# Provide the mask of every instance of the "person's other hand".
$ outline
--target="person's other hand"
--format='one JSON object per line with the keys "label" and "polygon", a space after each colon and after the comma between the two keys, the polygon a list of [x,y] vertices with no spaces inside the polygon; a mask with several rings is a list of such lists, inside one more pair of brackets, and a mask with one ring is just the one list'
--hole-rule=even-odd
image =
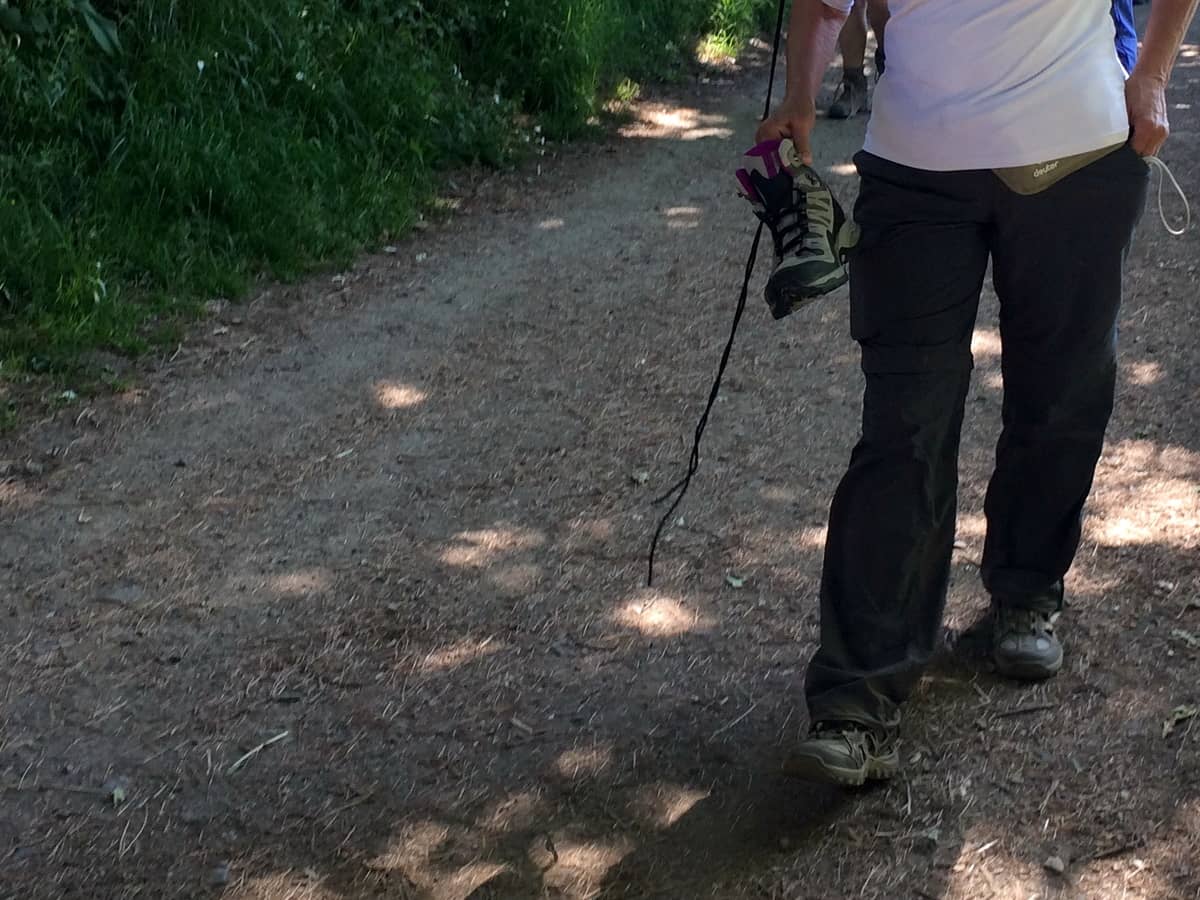
{"label": "person's other hand", "polygon": [[1136,71],[1126,80],[1125,89],[1126,102],[1131,131],[1130,145],[1142,157],[1155,156],[1168,137],[1169,129],[1165,92],[1165,80],[1151,75],[1143,75]]}
{"label": "person's other hand", "polygon": [[812,165],[811,136],[816,116],[815,105],[812,100],[797,100],[786,96],[781,103],[759,126],[756,133],[756,141],[761,142],[775,139],[790,138],[805,165]]}

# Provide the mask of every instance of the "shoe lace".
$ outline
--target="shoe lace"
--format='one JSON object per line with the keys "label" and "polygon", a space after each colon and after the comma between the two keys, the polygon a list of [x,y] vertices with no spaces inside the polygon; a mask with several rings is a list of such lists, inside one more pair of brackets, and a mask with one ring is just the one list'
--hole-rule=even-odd
{"label": "shoe lace", "polygon": [[[1160,218],[1166,230],[1173,236],[1180,236],[1184,234],[1190,225],[1191,217],[1190,206],[1187,196],[1165,162],[1156,156],[1149,156],[1144,158],[1149,167],[1158,171],[1157,205]],[[1183,204],[1184,216],[1184,224],[1176,230],[1168,221],[1164,210],[1163,193],[1164,181],[1168,180]]]}
{"label": "shoe lace", "polygon": [[1040,610],[1015,607],[998,607],[996,615],[998,623],[1002,631],[1009,632],[1052,635],[1054,631],[1054,626],[1059,614]]}
{"label": "shoe lace", "polygon": [[848,721],[822,721],[814,724],[812,730],[814,736],[824,738],[841,739],[852,752],[860,754],[870,752],[877,752],[882,742],[882,738],[876,730],[860,723]]}
{"label": "shoe lace", "polygon": [[781,257],[802,246],[810,250],[813,235],[809,225],[807,205],[807,193],[799,190],[793,190],[793,205],[781,213],[772,231],[777,256]]}
{"label": "shoe lace", "polygon": [[[772,230],[777,256],[781,257],[797,250],[820,255],[824,253],[827,242],[819,228],[813,228],[813,219],[832,218],[832,207],[817,191],[808,191],[797,187],[793,192],[793,205],[779,216]],[[814,216],[809,215],[810,205]]]}

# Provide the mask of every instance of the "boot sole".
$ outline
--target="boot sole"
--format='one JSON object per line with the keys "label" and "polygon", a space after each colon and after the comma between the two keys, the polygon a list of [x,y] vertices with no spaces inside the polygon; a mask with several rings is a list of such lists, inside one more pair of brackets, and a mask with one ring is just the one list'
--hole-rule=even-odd
{"label": "boot sole", "polygon": [[783,277],[773,278],[767,285],[767,298],[768,304],[775,318],[780,319],[801,308],[810,302],[826,295],[845,285],[849,279],[843,268],[842,274],[832,275],[816,285],[795,276],[789,278],[786,273],[780,273]]}
{"label": "boot sole", "polygon": [[1060,653],[1054,662],[1020,662],[1004,661],[993,655],[993,661],[997,674],[1006,678],[1023,681],[1040,681],[1054,677],[1061,670],[1064,656]]}
{"label": "boot sole", "polygon": [[806,780],[849,787],[863,786],[868,780],[881,781],[891,779],[899,771],[899,758],[898,751],[883,757],[868,760],[862,768],[850,768],[834,766],[817,757],[800,754],[794,755],[785,762],[783,769],[785,774]]}

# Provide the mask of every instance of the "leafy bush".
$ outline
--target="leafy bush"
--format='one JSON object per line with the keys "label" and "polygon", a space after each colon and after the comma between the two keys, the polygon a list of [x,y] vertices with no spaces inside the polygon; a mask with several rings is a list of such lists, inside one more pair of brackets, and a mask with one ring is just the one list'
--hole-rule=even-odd
{"label": "leafy bush", "polygon": [[237,295],[259,271],[289,278],[313,267],[344,261],[366,244],[405,231],[432,197],[439,168],[471,164],[503,165],[517,156],[525,140],[517,112],[533,115],[555,138],[576,135],[621,80],[661,77],[678,70],[691,40],[706,30],[741,39],[774,7],[771,0],[363,0],[92,0],[52,0],[15,4],[0,2],[0,91],[7,105],[0,135],[0,352],[9,367],[68,369],[80,351],[97,345],[135,353],[155,338],[145,325],[212,295]]}

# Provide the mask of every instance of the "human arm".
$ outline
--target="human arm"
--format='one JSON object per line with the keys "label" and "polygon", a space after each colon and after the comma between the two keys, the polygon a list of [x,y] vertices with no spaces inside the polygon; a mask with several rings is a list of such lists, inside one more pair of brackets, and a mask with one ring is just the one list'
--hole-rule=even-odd
{"label": "human arm", "polygon": [[1153,0],[1139,58],[1125,85],[1126,102],[1131,128],[1131,146],[1142,156],[1154,156],[1166,140],[1169,133],[1166,98],[1166,86],[1184,37],[1196,11],[1199,0]]}
{"label": "human arm", "polygon": [[836,54],[839,34],[851,4],[847,3],[845,9],[827,4],[824,0],[793,0],[787,43],[787,82],[784,99],[759,126],[756,135],[758,141],[790,137],[805,164],[812,165],[810,139],[815,120],[815,101],[826,70]]}

